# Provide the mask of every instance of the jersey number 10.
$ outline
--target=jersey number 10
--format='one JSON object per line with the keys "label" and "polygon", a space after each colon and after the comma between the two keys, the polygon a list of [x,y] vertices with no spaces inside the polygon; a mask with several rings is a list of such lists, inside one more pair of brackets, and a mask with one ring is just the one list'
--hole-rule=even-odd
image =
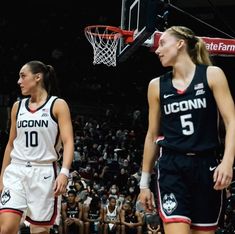
{"label": "jersey number 10", "polygon": [[25,132],[26,138],[26,147],[34,147],[38,146],[38,133],[36,131],[33,131],[29,132]]}

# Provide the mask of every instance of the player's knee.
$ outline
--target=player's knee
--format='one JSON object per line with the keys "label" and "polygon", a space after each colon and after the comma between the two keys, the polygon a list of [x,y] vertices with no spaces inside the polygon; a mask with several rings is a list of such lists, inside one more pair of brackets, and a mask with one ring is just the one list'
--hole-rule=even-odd
{"label": "player's knee", "polygon": [[89,222],[85,222],[84,224],[87,228],[88,226],[89,228],[90,224]]}
{"label": "player's knee", "polygon": [[84,225],[83,221],[80,220],[78,223],[79,226],[83,226]]}
{"label": "player's knee", "polygon": [[30,231],[32,234],[43,233],[47,233],[49,234],[50,232],[50,227],[52,226],[44,226],[34,225],[30,225]]}

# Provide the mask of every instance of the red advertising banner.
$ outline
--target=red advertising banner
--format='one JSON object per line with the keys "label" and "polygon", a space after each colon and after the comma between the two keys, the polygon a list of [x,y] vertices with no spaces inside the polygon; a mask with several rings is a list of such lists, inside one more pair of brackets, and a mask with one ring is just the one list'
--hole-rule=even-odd
{"label": "red advertising banner", "polygon": [[[206,43],[206,47],[210,53],[210,54],[215,55],[234,55],[235,57],[235,39],[229,39],[217,38],[203,37],[199,37],[202,38],[205,43]],[[154,35],[154,44],[152,48],[150,49],[154,51],[158,46],[158,42],[161,35],[161,32],[156,32]]]}

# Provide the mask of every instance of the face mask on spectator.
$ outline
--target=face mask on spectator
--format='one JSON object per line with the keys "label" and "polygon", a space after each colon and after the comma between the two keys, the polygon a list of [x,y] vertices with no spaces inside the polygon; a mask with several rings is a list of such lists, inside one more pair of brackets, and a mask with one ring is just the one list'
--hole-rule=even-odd
{"label": "face mask on spectator", "polygon": [[99,190],[100,189],[100,185],[97,184],[92,187],[96,190]]}
{"label": "face mask on spectator", "polygon": [[124,160],[123,166],[126,167],[128,167],[128,161],[126,160]]}
{"label": "face mask on spectator", "polygon": [[132,187],[130,187],[129,190],[130,193],[133,193],[134,192],[134,188]]}
{"label": "face mask on spectator", "polygon": [[91,167],[87,166],[86,169],[86,171],[90,171],[91,169]]}
{"label": "face mask on spectator", "polygon": [[131,180],[131,184],[134,185],[135,183],[135,181],[133,180]]}
{"label": "face mask on spectator", "polygon": [[122,168],[120,173],[123,174],[121,175],[125,174],[125,170],[123,169]]}
{"label": "face mask on spectator", "polygon": [[124,195],[120,195],[119,197],[119,201],[122,203],[125,199],[125,196]]}
{"label": "face mask on spectator", "polygon": [[111,193],[114,194],[118,191],[114,188],[112,190],[111,188]]}

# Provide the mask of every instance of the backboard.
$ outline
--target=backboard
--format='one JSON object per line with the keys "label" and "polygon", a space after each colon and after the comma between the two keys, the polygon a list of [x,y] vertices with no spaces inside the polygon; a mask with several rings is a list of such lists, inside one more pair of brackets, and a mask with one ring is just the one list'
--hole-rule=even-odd
{"label": "backboard", "polygon": [[165,1],[157,0],[122,0],[121,15],[121,21],[120,28],[125,30],[134,31],[134,40],[132,43],[126,44],[122,38],[119,43],[119,47],[117,53],[117,61],[122,62],[126,60],[130,55],[134,53],[134,51],[140,47],[145,41],[151,37],[153,33],[157,30],[157,19],[158,11],[163,7],[159,6]]}

